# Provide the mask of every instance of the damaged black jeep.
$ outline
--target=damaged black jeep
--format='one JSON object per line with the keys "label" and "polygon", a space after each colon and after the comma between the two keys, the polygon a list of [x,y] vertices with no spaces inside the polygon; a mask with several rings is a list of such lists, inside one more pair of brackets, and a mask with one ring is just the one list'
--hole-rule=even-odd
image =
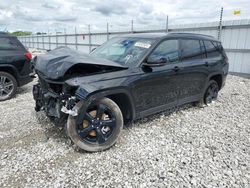
{"label": "damaged black jeep", "polygon": [[224,85],[228,69],[228,59],[220,42],[212,37],[204,35],[179,33],[171,33],[167,34],[133,34],[113,38],[96,49],[89,55],[83,54],[66,47],[60,47],[34,59],[34,68],[39,78],[38,82],[33,88],[33,95],[36,102],[35,111],[44,110],[49,118],[53,121],[56,126],[66,126],[68,135],[78,147],[88,151],[101,151],[111,147],[117,140],[123,127],[124,123],[153,114],[178,105],[194,102],[207,105],[217,99],[218,92]]}

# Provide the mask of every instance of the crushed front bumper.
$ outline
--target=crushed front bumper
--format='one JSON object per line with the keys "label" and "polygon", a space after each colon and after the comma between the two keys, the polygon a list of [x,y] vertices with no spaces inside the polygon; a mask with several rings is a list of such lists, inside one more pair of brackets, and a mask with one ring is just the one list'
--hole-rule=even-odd
{"label": "crushed front bumper", "polygon": [[33,97],[36,103],[35,108],[36,111],[39,111],[44,110],[48,116],[57,118],[61,118],[63,114],[62,115],[61,109],[63,105],[61,100],[60,95],[59,95],[48,90],[43,90],[39,82],[38,84],[34,85],[33,88]]}
{"label": "crushed front bumper", "polygon": [[77,116],[78,112],[74,110],[74,107],[79,100],[75,95],[75,90],[77,89],[73,86],[69,86],[63,82],[56,82],[43,79],[42,75],[38,75],[39,80],[37,84],[33,86],[33,97],[35,101],[35,110],[38,111],[45,111],[46,114],[52,121],[56,126],[64,126],[69,115],[73,116]]}

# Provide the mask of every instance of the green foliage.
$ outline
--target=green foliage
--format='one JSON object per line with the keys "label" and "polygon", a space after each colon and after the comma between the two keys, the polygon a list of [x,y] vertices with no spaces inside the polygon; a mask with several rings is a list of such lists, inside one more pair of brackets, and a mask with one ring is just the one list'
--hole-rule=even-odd
{"label": "green foliage", "polygon": [[31,35],[32,33],[33,32],[25,31],[16,31],[8,34],[11,34],[9,35],[18,36],[22,36]]}

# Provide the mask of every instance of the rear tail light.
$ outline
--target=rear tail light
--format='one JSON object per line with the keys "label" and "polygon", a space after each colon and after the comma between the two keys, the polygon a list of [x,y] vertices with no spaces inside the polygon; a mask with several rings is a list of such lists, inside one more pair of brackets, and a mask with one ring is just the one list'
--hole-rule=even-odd
{"label": "rear tail light", "polygon": [[25,57],[30,60],[32,59],[32,54],[30,52],[26,52],[28,53],[25,53]]}

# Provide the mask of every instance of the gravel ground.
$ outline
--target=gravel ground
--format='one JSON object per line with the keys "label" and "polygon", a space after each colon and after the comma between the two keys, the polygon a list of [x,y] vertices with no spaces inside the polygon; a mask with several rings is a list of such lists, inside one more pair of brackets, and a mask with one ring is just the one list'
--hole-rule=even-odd
{"label": "gravel ground", "polygon": [[11,100],[0,103],[0,152],[1,156],[0,167],[0,187],[70,187],[74,186],[91,187],[188,187],[250,187],[250,79],[246,79],[235,76],[228,76],[227,83],[221,92],[218,101],[208,107],[200,108],[187,105],[175,110],[168,111],[135,122],[125,129],[117,144],[109,150],[97,153],[89,153],[77,150],[65,136],[64,131],[53,127],[43,113],[35,113],[31,90],[33,83],[19,89],[18,95]]}

